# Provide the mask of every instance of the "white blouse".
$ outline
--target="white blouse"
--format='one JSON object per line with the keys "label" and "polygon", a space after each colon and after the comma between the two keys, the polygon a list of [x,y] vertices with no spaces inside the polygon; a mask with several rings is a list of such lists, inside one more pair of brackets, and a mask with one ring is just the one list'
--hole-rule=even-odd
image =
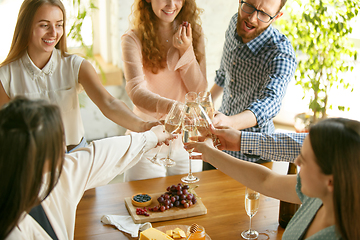
{"label": "white blouse", "polygon": [[82,87],[78,82],[79,71],[83,58],[76,55],[70,55],[62,58],[60,50],[54,49],[51,58],[43,69],[39,69],[31,60],[27,53],[18,60],[11,63],[0,68],[0,80],[7,95],[12,99],[17,96],[24,96],[30,99],[44,99],[60,107],[63,122],[65,131],[66,141],[66,145],[78,145],[84,134],[84,129],[81,117],[78,97],[78,93],[82,91]]}
{"label": "white blouse", "polygon": [[[74,239],[75,218],[77,206],[86,190],[99,186],[104,185],[111,181],[114,177],[135,165],[146,151],[156,146],[157,142],[157,137],[153,132],[148,131],[143,133],[131,133],[131,135],[109,138],[95,141],[86,148],[82,148],[66,155],[61,176],[58,183],[48,197],[42,202],[42,206],[59,240],[68,239]],[[5,240],[28,240],[51,239],[49,235],[42,228],[30,215],[24,213],[24,217]]]}

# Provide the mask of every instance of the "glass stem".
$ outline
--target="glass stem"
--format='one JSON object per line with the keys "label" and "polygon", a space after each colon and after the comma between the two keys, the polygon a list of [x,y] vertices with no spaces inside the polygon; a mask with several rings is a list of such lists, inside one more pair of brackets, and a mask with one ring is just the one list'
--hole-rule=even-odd
{"label": "glass stem", "polygon": [[249,226],[249,231],[250,235],[252,230],[251,229],[251,223],[252,217],[250,217]]}
{"label": "glass stem", "polygon": [[168,152],[167,159],[169,159],[171,154],[171,148],[172,140],[170,140],[169,143],[169,148]]}
{"label": "glass stem", "polygon": [[189,154],[189,174],[188,174],[191,179],[193,178],[192,171],[192,150]]}

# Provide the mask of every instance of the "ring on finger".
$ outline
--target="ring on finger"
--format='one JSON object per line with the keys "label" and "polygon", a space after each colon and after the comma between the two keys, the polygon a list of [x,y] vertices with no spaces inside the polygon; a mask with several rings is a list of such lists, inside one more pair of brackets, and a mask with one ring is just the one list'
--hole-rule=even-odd
{"label": "ring on finger", "polygon": [[177,40],[179,44],[183,44],[183,41],[179,39],[177,39]]}

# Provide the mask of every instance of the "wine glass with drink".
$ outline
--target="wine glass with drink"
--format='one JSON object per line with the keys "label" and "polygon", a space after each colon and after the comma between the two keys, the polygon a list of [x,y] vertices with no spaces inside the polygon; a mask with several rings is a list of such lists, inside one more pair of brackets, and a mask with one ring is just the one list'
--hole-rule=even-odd
{"label": "wine glass with drink", "polygon": [[[173,134],[177,132],[180,129],[182,121],[184,109],[185,105],[183,103],[179,102],[175,102],[172,106],[171,110],[170,110],[165,119],[165,123],[164,124],[165,129],[168,133]],[[170,167],[175,166],[176,162],[170,158],[171,154],[171,145],[172,141],[170,141],[169,144],[169,148],[168,152],[167,157],[160,159],[160,160],[164,166]]]}
{"label": "wine glass with drink", "polygon": [[208,91],[203,91],[198,93],[198,100],[200,104],[204,109],[211,120],[213,120],[214,114],[214,107],[211,95],[212,94]]}
{"label": "wine glass with drink", "polygon": [[255,230],[251,229],[251,221],[253,216],[257,213],[259,206],[260,197],[260,193],[257,192],[249,188],[246,188],[245,197],[245,207],[247,214],[250,218],[250,220],[249,229],[242,232],[241,235],[244,239],[257,239],[259,235],[259,233]]}
{"label": "wine glass with drink", "polygon": [[[209,91],[203,91],[198,93],[198,100],[200,105],[206,113],[206,115],[210,118],[203,117],[203,118],[199,124],[201,127],[202,131],[201,133],[203,137],[205,135],[204,134],[213,139],[215,147],[219,146],[220,143],[217,137],[211,133],[210,128],[210,126],[214,117],[215,110],[214,107],[211,94]],[[201,114],[202,117],[205,114]]]}
{"label": "wine glass with drink", "polygon": [[[186,103],[182,124],[182,132],[183,136],[182,137],[183,143],[194,142],[196,142],[196,137],[198,136],[197,123],[196,124],[197,118],[198,105],[197,100],[197,94],[195,93],[196,94],[196,98],[190,98],[193,100],[189,100],[189,98],[184,98],[186,99]],[[182,178],[181,180],[186,183],[194,183],[199,181],[199,178],[194,176],[192,173],[192,169],[191,165],[192,161],[192,155],[193,149],[187,149],[187,150],[189,154],[189,171],[188,175]]]}

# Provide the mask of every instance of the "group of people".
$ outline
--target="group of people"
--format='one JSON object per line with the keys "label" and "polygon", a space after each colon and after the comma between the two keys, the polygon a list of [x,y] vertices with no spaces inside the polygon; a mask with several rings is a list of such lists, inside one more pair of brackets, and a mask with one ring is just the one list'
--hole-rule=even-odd
{"label": "group of people", "polygon": [[[145,158],[154,154],[155,147],[165,143],[160,154],[167,154],[166,143],[175,137],[164,132],[161,123],[174,103],[184,101],[186,92],[198,92],[207,90],[205,47],[205,37],[199,16],[202,10],[197,7],[195,0],[134,0],[131,27],[122,37],[121,44],[127,93],[135,106],[132,110],[123,102],[111,96],[103,86],[91,64],[79,56],[68,54],[65,35],[66,13],[61,0],[24,0],[20,9],[9,54],[0,65],[0,171],[3,180],[0,186],[0,239],[73,239],[76,208],[85,190],[106,184],[119,174],[124,173],[127,181],[188,172],[188,155],[185,149],[190,148],[202,153],[202,159],[247,186],[269,196],[302,205],[285,230],[283,239],[360,239],[358,215],[360,211],[358,172],[360,168],[360,122],[347,119],[327,119],[311,127],[309,134],[274,133],[273,117],[278,113],[288,84],[296,69],[295,53],[288,39],[271,25],[282,13],[286,0],[240,0],[238,11],[232,18],[226,33],[221,64],[210,92],[215,99],[222,95],[222,103],[213,120],[215,128],[211,129],[221,143],[215,148],[211,139],[205,139],[183,146],[180,139],[175,139],[173,156],[177,166],[170,168],[153,164]],[[85,140],[77,95],[83,89],[107,118],[128,129],[127,135],[94,141],[89,144]],[[261,160],[294,161],[301,169],[297,176],[278,175],[255,163]],[[194,161],[193,171],[202,171],[201,161]]]}

